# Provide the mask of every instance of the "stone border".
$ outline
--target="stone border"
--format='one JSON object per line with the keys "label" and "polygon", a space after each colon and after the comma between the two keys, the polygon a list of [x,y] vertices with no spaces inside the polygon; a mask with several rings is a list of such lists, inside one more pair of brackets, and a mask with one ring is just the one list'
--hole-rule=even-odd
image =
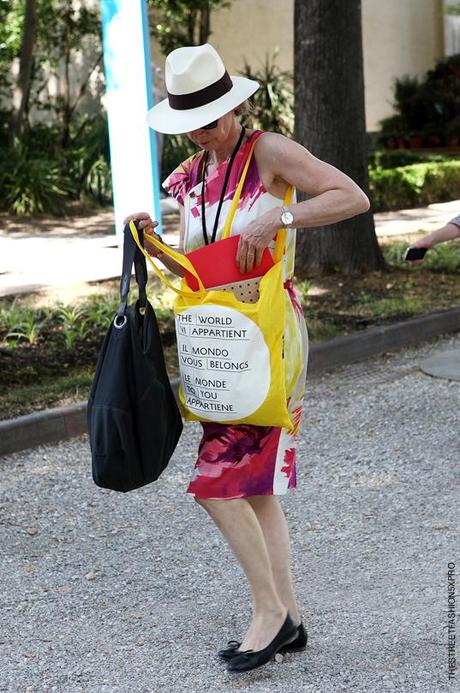
{"label": "stone border", "polygon": [[[333,338],[310,346],[309,356],[308,373],[316,373],[329,369],[363,360],[383,352],[397,350],[443,334],[460,331],[460,307],[437,313],[408,319],[402,322],[371,328],[363,332]],[[86,420],[86,401],[62,407],[51,409],[0,422],[0,456],[5,455],[42,444],[51,443],[83,434],[87,431]],[[177,398],[179,378],[170,381]]]}
{"label": "stone border", "polygon": [[411,318],[400,322],[375,327],[365,331],[334,338],[311,346],[309,363],[308,368],[311,373],[363,360],[383,352],[397,350],[443,334],[460,331],[460,306],[449,310],[418,317]]}

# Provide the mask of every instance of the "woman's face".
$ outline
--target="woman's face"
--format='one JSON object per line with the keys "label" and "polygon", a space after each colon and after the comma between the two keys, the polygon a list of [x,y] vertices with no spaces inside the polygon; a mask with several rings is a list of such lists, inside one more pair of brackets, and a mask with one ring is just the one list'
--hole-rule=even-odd
{"label": "woman's face", "polygon": [[187,137],[195,144],[199,147],[206,150],[212,150],[219,149],[227,140],[235,127],[236,117],[233,112],[231,112],[226,114],[218,119],[216,127],[211,129],[207,129],[201,128],[187,133]]}

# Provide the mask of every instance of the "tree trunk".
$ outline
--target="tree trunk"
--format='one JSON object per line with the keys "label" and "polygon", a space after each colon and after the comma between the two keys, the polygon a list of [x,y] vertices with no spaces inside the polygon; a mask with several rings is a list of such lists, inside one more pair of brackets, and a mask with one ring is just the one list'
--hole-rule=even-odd
{"label": "tree trunk", "polygon": [[19,71],[15,96],[10,122],[9,137],[10,146],[13,142],[15,137],[19,137],[22,134],[24,121],[24,116],[30,92],[33,57],[33,53],[37,30],[37,15],[36,0],[26,0],[24,19],[24,27],[20,52]]}
{"label": "tree trunk", "polygon": [[66,148],[70,140],[71,105],[70,101],[71,95],[70,78],[70,74],[72,31],[72,7],[69,6],[64,16],[64,49],[63,53],[64,63],[63,93],[62,116],[62,147]]}
{"label": "tree trunk", "polygon": [[201,9],[200,16],[200,33],[199,44],[202,45],[208,42],[209,37],[210,33],[210,8],[208,3],[206,6]]}
{"label": "tree trunk", "polygon": [[192,9],[189,9],[189,13],[187,19],[188,45],[192,46],[195,45],[195,37],[196,15],[196,11]]}
{"label": "tree trunk", "polygon": [[[319,158],[330,163],[347,174],[368,194],[368,184],[361,21],[361,0],[295,0],[295,48],[294,71],[295,97],[295,139]],[[376,238],[372,211],[330,226],[302,230],[297,235],[297,255],[296,268],[298,277],[337,271],[345,273],[370,271],[385,268],[385,263]],[[305,199],[305,195],[299,194],[299,199]]]}

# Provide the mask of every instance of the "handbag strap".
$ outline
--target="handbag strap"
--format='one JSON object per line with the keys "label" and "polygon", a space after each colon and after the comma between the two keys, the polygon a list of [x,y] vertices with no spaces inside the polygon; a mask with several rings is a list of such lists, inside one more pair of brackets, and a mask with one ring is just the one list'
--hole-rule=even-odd
{"label": "handbag strap", "polygon": [[223,239],[230,237],[232,224],[236,212],[247,173],[256,143],[258,138],[255,138],[251,145],[239,182],[234,195],[230,209],[228,213],[221,237]]}
{"label": "handbag strap", "polygon": [[[133,263],[135,268],[135,276],[138,287],[139,301],[141,307],[145,307],[147,302],[146,286],[148,277],[145,259],[134,241],[132,234],[130,233],[128,225],[125,225],[124,232],[122,273],[120,281],[120,303],[117,312],[119,318],[123,317],[126,309],[131,280]],[[138,235],[139,245],[143,248],[143,231],[138,229]]]}

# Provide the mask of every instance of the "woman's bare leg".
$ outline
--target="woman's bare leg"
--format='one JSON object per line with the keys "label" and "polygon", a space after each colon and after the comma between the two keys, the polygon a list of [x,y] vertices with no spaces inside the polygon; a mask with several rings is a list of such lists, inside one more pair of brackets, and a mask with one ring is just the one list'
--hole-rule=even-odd
{"label": "woman's bare leg", "polygon": [[206,510],[222,533],[246,574],[251,588],[253,617],[251,624],[240,646],[241,650],[251,649],[255,651],[262,649],[268,645],[279,631],[286,617],[287,610],[277,592],[271,567],[270,559],[262,530],[254,510],[245,498],[224,500],[195,498],[197,502]]}
{"label": "woman's bare leg", "polygon": [[272,571],[277,592],[283,603],[287,607],[295,625],[300,625],[301,619],[294,592],[291,569],[291,545],[288,526],[285,515],[278,497],[273,495],[253,496],[246,498],[253,508],[263,532],[270,559]]}

